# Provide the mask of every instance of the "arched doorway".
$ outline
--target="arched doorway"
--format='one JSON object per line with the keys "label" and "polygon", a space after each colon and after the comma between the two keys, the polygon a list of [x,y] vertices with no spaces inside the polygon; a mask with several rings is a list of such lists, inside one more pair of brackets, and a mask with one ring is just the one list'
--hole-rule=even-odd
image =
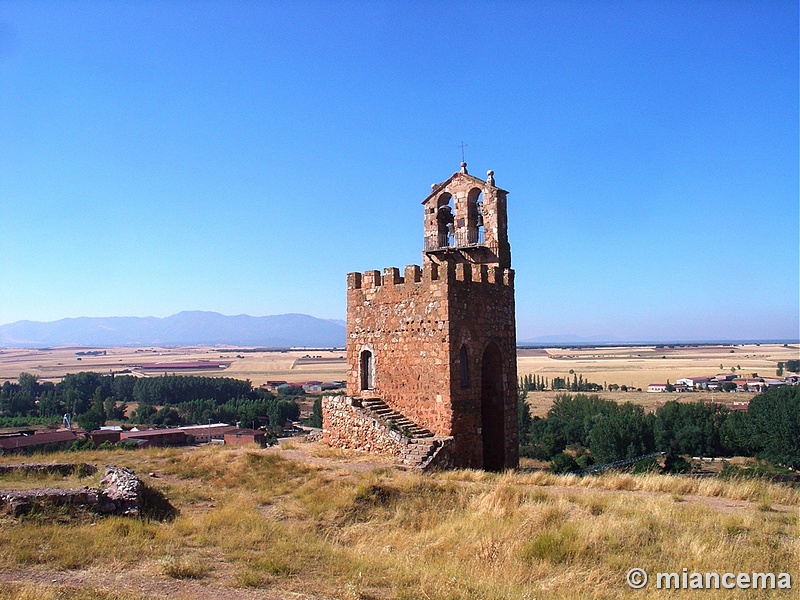
{"label": "arched doorway", "polygon": [[481,365],[481,406],[483,458],[483,469],[493,471],[499,471],[505,469],[505,412],[503,388],[503,377],[502,355],[499,349],[494,343],[490,343],[484,352]]}

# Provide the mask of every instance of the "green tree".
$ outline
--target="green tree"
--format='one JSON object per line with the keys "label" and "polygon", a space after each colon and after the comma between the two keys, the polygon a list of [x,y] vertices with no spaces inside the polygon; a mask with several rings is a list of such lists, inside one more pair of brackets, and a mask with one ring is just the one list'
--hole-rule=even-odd
{"label": "green tree", "polygon": [[27,372],[22,372],[19,376],[18,380],[21,391],[22,391],[32,398],[37,398],[39,394],[39,388],[38,377]]}
{"label": "green tree", "polygon": [[34,398],[26,391],[20,390],[13,395],[8,403],[8,411],[11,416],[25,416],[35,414],[36,410],[36,406]]}
{"label": "green tree", "polygon": [[119,375],[113,377],[112,388],[112,394],[116,402],[123,403],[132,403],[134,400],[134,389],[137,378],[129,375]]}
{"label": "green tree", "polygon": [[589,448],[597,463],[602,464],[622,459],[635,457],[652,451],[653,447],[652,420],[646,416],[642,407],[626,402],[613,412],[601,415],[592,428],[589,441]]}
{"label": "green tree", "polygon": [[531,420],[530,408],[526,401],[528,392],[526,390],[518,390],[518,432],[520,445],[526,445],[529,443],[532,419]]}
{"label": "green tree", "polygon": [[314,401],[311,414],[307,420],[306,425],[310,427],[321,428],[322,426],[322,416],[321,397],[317,396]]}
{"label": "green tree", "polygon": [[153,405],[147,404],[140,404],[131,416],[131,421],[140,424],[149,424],[157,412],[157,409]]}
{"label": "green tree", "polygon": [[39,398],[38,409],[39,415],[42,416],[61,417],[64,412],[64,407],[60,400],[57,398],[54,390],[49,390],[42,393]]}
{"label": "green tree", "polygon": [[184,424],[184,422],[176,408],[169,406],[165,406],[156,413],[152,418],[152,424],[161,425],[169,427],[174,426],[179,426]]}
{"label": "green tree", "polygon": [[571,455],[561,452],[554,456],[550,467],[550,471],[558,474],[579,472],[581,468]]}
{"label": "green tree", "polygon": [[726,453],[721,437],[721,429],[729,413],[726,407],[701,402],[685,403],[670,401],[656,411],[653,426],[655,449],[659,451],[706,456],[720,456]]}
{"label": "green tree", "polygon": [[757,451],[760,457],[775,464],[785,465],[795,469],[800,468],[800,386],[781,386],[769,389],[751,400],[747,414],[750,447]]}
{"label": "green tree", "polygon": [[78,415],[78,424],[87,431],[92,431],[98,429],[106,423],[106,414],[104,406],[102,386],[98,385],[92,397],[91,408],[82,414]]}
{"label": "green tree", "polygon": [[748,412],[740,411],[731,411],[720,428],[720,438],[722,443],[728,454],[733,455],[748,456],[752,456],[758,451],[753,446],[753,437],[750,425],[750,420]]}

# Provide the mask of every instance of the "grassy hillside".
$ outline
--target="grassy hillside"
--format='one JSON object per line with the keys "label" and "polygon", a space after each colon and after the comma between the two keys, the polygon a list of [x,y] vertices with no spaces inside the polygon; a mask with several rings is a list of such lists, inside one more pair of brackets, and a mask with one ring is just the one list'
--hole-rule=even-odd
{"label": "grassy hillside", "polygon": [[[0,521],[0,598],[231,598],[456,599],[645,598],[657,590],[633,591],[625,584],[625,575],[632,566],[655,571],[788,572],[799,578],[800,548],[798,537],[800,490],[755,480],[701,480],[675,476],[638,476],[614,474],[583,478],[537,473],[490,474],[476,471],[457,471],[428,475],[396,471],[387,463],[313,444],[292,442],[279,449],[257,450],[217,447],[47,455],[46,461],[76,460],[133,467],[151,487],[163,493],[180,512],[171,522],[115,517],[75,523],[32,517],[19,522],[4,516]],[[703,598],[772,597],[777,591],[706,590]],[[0,487],[13,488],[21,482],[0,478]]]}

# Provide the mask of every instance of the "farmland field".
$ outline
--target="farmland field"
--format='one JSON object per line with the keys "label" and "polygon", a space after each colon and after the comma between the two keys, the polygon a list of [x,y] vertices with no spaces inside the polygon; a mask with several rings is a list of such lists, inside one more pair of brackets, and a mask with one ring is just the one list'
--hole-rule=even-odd
{"label": "farmland field", "polygon": [[[605,347],[601,348],[547,348],[518,350],[518,373],[520,377],[530,374],[551,380],[555,377],[571,378],[577,373],[593,383],[623,385],[642,392],[603,392],[602,397],[619,401],[631,401],[653,410],[667,400],[704,400],[713,398],[710,393],[655,394],[644,391],[649,383],[674,382],[682,377],[711,376],[721,372],[774,377],[778,363],[800,358],[800,347],[792,344],[748,344],[741,345]],[[20,373],[26,371],[39,376],[41,380],[57,381],[66,374],[80,371],[115,372],[129,371],[140,376],[157,376],[163,372],[249,379],[256,387],[273,379],[294,382],[344,380],[346,375],[345,351],[339,350],[284,350],[244,351],[250,349],[199,347],[161,348],[115,348],[93,349],[72,347],[45,349],[0,349],[0,381],[17,379]],[[534,414],[543,415],[552,403],[555,392],[535,392],[527,397]],[[716,393],[713,399],[725,403],[748,400],[753,393],[724,394]],[[194,362],[198,368],[180,369],[171,365]]]}
{"label": "farmland field", "polygon": [[[16,379],[21,372],[28,371],[47,381],[57,381],[66,374],[89,370],[102,373],[128,371],[141,376],[157,376],[164,373],[187,374],[250,379],[256,387],[270,380],[302,381],[315,380],[329,381],[343,379],[345,375],[344,352],[327,350],[283,350],[244,352],[239,349],[205,347],[151,348],[118,347],[97,349],[71,347],[44,349],[0,349],[0,381]],[[176,368],[171,365],[187,363],[210,363],[207,368]],[[225,368],[218,367],[219,363],[231,363]],[[97,355],[87,354],[98,351],[106,353]],[[139,370],[143,366],[147,366],[146,373]]]}

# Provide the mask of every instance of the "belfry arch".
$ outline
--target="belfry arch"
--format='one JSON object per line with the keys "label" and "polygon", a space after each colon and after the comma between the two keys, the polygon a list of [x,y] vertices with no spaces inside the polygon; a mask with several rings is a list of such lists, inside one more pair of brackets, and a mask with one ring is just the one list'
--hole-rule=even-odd
{"label": "belfry arch", "polygon": [[484,243],[483,205],[482,190],[476,187],[471,189],[468,194],[467,199],[466,232],[466,243],[467,245]]}

